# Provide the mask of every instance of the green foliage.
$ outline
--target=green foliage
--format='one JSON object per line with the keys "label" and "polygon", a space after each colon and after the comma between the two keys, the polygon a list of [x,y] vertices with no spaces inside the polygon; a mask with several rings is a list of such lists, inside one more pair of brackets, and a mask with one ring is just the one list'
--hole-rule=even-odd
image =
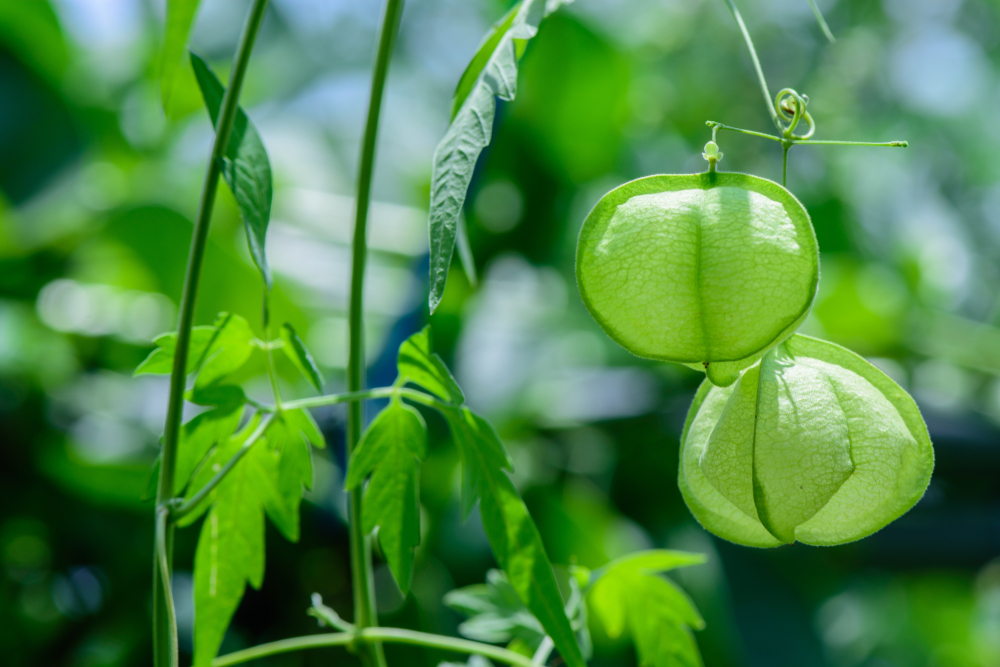
{"label": "green foliage", "polygon": [[450,127],[436,149],[433,160],[429,225],[430,243],[430,311],[434,311],[442,298],[456,242],[462,210],[478,157],[491,140],[496,104],[494,96],[509,102],[515,98],[517,86],[518,63],[528,43],[535,35],[542,19],[564,3],[544,0],[521,0],[487,34],[461,78],[455,93]]}
{"label": "green foliage", "polygon": [[297,541],[299,536],[299,509],[303,487],[310,488],[312,479],[309,443],[322,447],[322,439],[308,414],[301,410],[292,410],[273,417],[263,438],[254,443],[248,439],[261,428],[261,417],[257,415],[237,434],[215,448],[196,473],[187,493],[189,499],[208,483],[223,466],[245,448],[244,457],[229,472],[200,507],[180,521],[178,525],[189,525],[200,514],[208,510],[199,538],[195,559],[195,666],[208,665],[217,652],[230,621],[242,597],[247,583],[258,589],[262,583],[264,571],[264,517],[265,513],[288,540]]}
{"label": "green foliage", "polygon": [[[272,286],[272,278],[265,251],[265,239],[270,217],[273,192],[270,163],[263,143],[256,129],[243,110],[238,108],[231,135],[223,158],[222,173],[236,200],[245,224],[246,234],[251,256],[268,288]],[[211,120],[216,125],[225,89],[204,60],[191,52],[191,62]]]}
{"label": "green foliage", "polygon": [[726,539],[751,546],[765,547],[798,541],[815,545],[834,545],[856,540],[877,531],[909,510],[923,496],[933,469],[933,448],[916,404],[896,383],[862,358],[834,344],[796,335],[764,356],[729,389],[703,385],[691,407],[683,436],[679,482],[689,509],[706,528]]}
{"label": "green foliage", "polygon": [[363,529],[369,533],[378,528],[378,539],[395,579],[404,595],[408,593],[412,576],[413,551],[420,541],[418,472],[420,462],[427,454],[427,433],[423,419],[416,410],[393,399],[371,424],[351,457],[345,487],[348,491],[357,487],[372,473],[363,505]]}
{"label": "green foliage", "polygon": [[587,602],[592,619],[612,639],[627,635],[634,642],[641,667],[701,667],[701,658],[690,629],[702,629],[705,623],[686,594],[671,581],[656,574],[673,569],[703,563],[705,559],[701,555],[674,551],[658,550],[636,553],[619,559],[602,568],[587,595]]}
{"label": "green foliage", "polygon": [[713,383],[724,386],[736,381],[739,371],[756,361],[766,350],[790,336],[805,319],[815,296],[819,275],[818,248],[808,213],[789,191],[770,181],[747,175],[706,173],[698,175],[666,175],[646,177],[621,186],[604,196],[585,221],[579,238],[576,271],[581,294],[590,312],[611,338],[637,356],[691,364],[704,369]]}
{"label": "green foliage", "polygon": [[[502,571],[490,570],[487,574],[486,583],[469,586],[449,592],[444,599],[445,604],[468,618],[459,627],[459,632],[470,639],[490,643],[504,643],[512,650],[523,648],[533,656],[547,635],[538,620],[525,606]],[[575,577],[569,576],[567,581],[571,594],[565,605],[566,612],[577,634],[577,639],[585,658],[589,660],[591,653],[591,644],[587,620],[587,610],[579,583]]]}
{"label": "green foliage", "polygon": [[242,400],[220,405],[198,415],[182,426],[175,465],[175,477],[174,494],[180,495],[198,465],[212,449],[223,445],[237,429],[243,410],[244,404]]}
{"label": "green foliage", "polygon": [[168,111],[171,107],[172,97],[180,75],[185,50],[200,0],[167,0],[166,7],[166,28],[161,53],[160,73],[161,101],[163,108]]}
{"label": "green foliage", "polygon": [[[419,385],[444,401],[428,401],[446,420],[462,461],[462,511],[466,517],[478,501],[484,529],[498,563],[506,574],[512,588],[551,638],[567,664],[576,667],[584,666],[584,660],[569,620],[565,614],[554,572],[532,518],[507,473],[511,468],[510,459],[497,433],[487,421],[462,405],[461,391],[440,358],[430,350],[430,328],[426,328],[401,344],[398,360],[399,376],[396,387],[408,381]],[[404,412],[393,401],[384,420],[381,414],[371,426],[377,433],[367,436],[351,462],[362,470],[348,472],[349,486],[357,486],[370,469],[376,470],[365,501],[376,505],[378,515],[365,520],[366,531],[381,520],[379,538],[384,548],[382,530],[389,527],[387,556],[398,561],[392,569],[402,590],[407,590],[412,564],[412,548],[419,536],[416,521],[408,519],[418,515],[418,497],[410,489],[415,489],[415,473],[407,468],[422,450],[417,445],[424,441],[423,423]],[[394,462],[395,470],[378,461],[380,452],[393,451],[406,463]],[[389,499],[389,485],[395,485],[400,497]],[[410,503],[409,507],[398,505],[403,498]]]}
{"label": "green foliage", "polygon": [[281,337],[284,342],[283,349],[288,357],[315,389],[318,393],[322,393],[323,377],[311,354],[302,341],[291,324],[285,323],[281,329]]}

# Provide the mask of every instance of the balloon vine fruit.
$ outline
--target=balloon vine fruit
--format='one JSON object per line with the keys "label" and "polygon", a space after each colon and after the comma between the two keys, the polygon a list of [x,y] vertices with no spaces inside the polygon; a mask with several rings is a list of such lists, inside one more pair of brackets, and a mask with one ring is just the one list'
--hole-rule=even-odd
{"label": "balloon vine fruit", "polygon": [[656,175],[629,182],[605,194],[585,220],[578,242],[576,272],[581,295],[590,312],[611,338],[637,356],[689,364],[705,371],[712,382],[723,387],[736,381],[739,372],[760,358],[763,353],[792,334],[806,317],[815,295],[819,274],[817,242],[807,211],[789,191],[774,182],[750,175],[716,172],[690,175]]}
{"label": "balloon vine fruit", "polygon": [[731,387],[720,388],[704,382],[690,409],[681,442],[679,485],[690,511],[706,529],[727,540],[749,546],[768,547],[796,541],[821,546],[848,543],[874,533],[909,510],[922,497],[932,474],[934,456],[927,429],[912,398],[887,376],[858,355],[833,344],[797,334],[770,351]]}

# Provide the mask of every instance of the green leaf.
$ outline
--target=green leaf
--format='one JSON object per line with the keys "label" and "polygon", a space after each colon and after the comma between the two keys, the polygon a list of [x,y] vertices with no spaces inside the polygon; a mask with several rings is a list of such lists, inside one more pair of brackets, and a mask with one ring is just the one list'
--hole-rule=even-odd
{"label": "green leaf", "polygon": [[462,499],[463,513],[467,514],[478,498],[483,526],[498,563],[507,575],[511,585],[530,612],[538,619],[566,663],[572,667],[583,667],[585,662],[572,627],[565,613],[556,578],[537,529],[524,503],[506,472],[512,468],[506,450],[492,426],[485,420],[466,408],[462,407],[442,410],[457,446],[463,465]]}
{"label": "green leaf", "polygon": [[166,27],[161,56],[161,102],[164,110],[168,110],[180,72],[186,45],[200,0],[167,0],[166,13]]}
{"label": "green leaf", "polygon": [[290,323],[285,323],[281,329],[281,337],[285,344],[283,348],[288,357],[319,393],[322,393],[323,378],[312,356]]}
{"label": "green leaf", "polygon": [[420,413],[394,399],[376,418],[369,427],[351,458],[345,486],[348,490],[359,487],[368,475],[372,475],[365,497],[363,509],[363,529],[369,533],[378,527],[378,539],[397,584],[404,595],[408,593],[412,576],[414,550],[420,541],[418,472],[420,460],[426,457],[427,439],[426,427]]}
{"label": "green leaf", "polygon": [[456,242],[459,220],[476,163],[481,152],[490,143],[496,106],[495,97],[508,101],[513,100],[516,94],[518,63],[530,39],[534,37],[542,18],[563,3],[548,3],[544,0],[524,0],[513,7],[488,33],[460,80],[455,95],[451,124],[435,152],[433,162],[429,224],[430,246],[430,311],[434,311],[441,301]]}
{"label": "green leaf", "polygon": [[469,618],[459,626],[459,632],[467,638],[482,642],[507,644],[517,638],[523,641],[534,650],[538,648],[546,634],[540,623],[527,609],[501,570],[490,570],[487,574],[487,583],[474,585],[451,591],[443,599],[443,603]]}
{"label": "green leaf", "polygon": [[[230,471],[211,495],[211,508],[202,526],[195,557],[195,606],[194,663],[196,667],[207,667],[216,654],[233,615],[241,600],[247,583],[258,589],[262,584],[264,571],[264,514],[268,516],[288,540],[295,541],[299,538],[299,510],[303,486],[309,488],[313,479],[308,443],[313,437],[311,420],[303,411],[293,410],[275,416],[263,439],[253,444],[244,457]],[[259,413],[237,434],[215,449],[199,469],[189,486],[188,498],[204,486],[241,448],[260,423]],[[202,508],[185,517],[179,525],[189,524]]]}
{"label": "green leaf", "polygon": [[606,634],[613,640],[628,633],[635,644],[641,667],[700,667],[701,659],[690,629],[703,629],[704,621],[685,593],[668,579],[658,576],[659,572],[705,562],[705,556],[674,551],[658,550],[629,555],[608,564],[587,595],[587,603],[593,620],[602,626]]}
{"label": "green leaf", "polygon": [[398,354],[398,372],[401,380],[417,384],[443,400],[456,404],[464,403],[464,395],[448,369],[438,355],[432,351],[430,326],[426,326],[423,330],[411,336],[400,346]]}
{"label": "green leaf", "polygon": [[[132,375],[136,376],[146,374],[170,374],[172,370],[174,355],[176,347],[176,331],[159,335],[154,341],[156,347],[136,369]],[[216,328],[212,326],[199,326],[192,328],[186,372],[190,373],[199,367],[204,357],[204,352],[215,336]]]}
{"label": "green leaf", "polygon": [[[265,239],[270,217],[273,191],[270,163],[263,143],[256,129],[243,110],[239,107],[223,160],[222,174],[234,195],[244,220],[250,253],[268,288],[273,284],[265,250]],[[216,124],[225,89],[204,60],[192,52],[191,62],[212,122]]]}
{"label": "green leaf", "polygon": [[237,429],[244,405],[242,401],[232,401],[202,413],[183,425],[180,434],[175,467],[174,495],[181,495],[195,469],[212,448],[224,444]]}
{"label": "green leaf", "polygon": [[253,350],[252,342],[255,337],[246,320],[240,316],[228,313],[221,313],[215,323],[215,333],[203,354],[203,360],[194,387],[195,396],[201,390],[216,386],[229,375],[239,369],[249,358]]}

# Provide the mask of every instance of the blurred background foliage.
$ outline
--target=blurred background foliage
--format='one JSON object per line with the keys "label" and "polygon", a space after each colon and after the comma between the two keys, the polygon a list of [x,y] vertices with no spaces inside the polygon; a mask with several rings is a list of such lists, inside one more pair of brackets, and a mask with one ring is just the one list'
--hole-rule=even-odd
{"label": "blurred background foliage", "polygon": [[[740,35],[720,0],[579,0],[547,20],[523,60],[518,98],[500,109],[493,146],[481,158],[466,209],[481,283],[476,289],[456,269],[433,323],[437,349],[451,363],[472,404],[497,423],[516,459],[516,477],[555,561],[596,567],[628,551],[656,546],[705,552],[710,563],[676,575],[706,615],[708,629],[697,634],[707,666],[994,667],[1000,664],[1000,135],[1000,3],[990,0],[820,0],[838,42],[826,43],[805,0],[742,0],[741,5],[774,91],[787,85],[809,95],[820,139],[910,140],[910,149],[799,147],[791,152],[788,185],[812,214],[822,249],[821,293],[804,331],[843,344],[868,357],[915,395],[928,422],[939,460],[929,492],[911,513],[871,538],[838,548],[745,549],[713,539],[691,519],[676,488],[677,440],[698,373],[633,358],[604,337],[579,300],[572,271],[577,231],[590,206],[613,185],[650,173],[702,171],[707,119],[764,131],[771,130]],[[166,117],[159,104],[156,58],[164,11],[163,0],[2,0],[0,8],[0,659],[3,664],[87,667],[148,664],[152,506],[141,501],[164,419],[167,379],[129,376],[158,333],[172,329],[211,128],[190,76],[183,82]],[[273,0],[249,71],[244,102],[270,153],[277,185],[268,251],[276,274],[275,319],[292,321],[325,369],[329,393],[343,388],[351,198],[379,9],[373,0]],[[432,152],[448,121],[451,91],[485,30],[509,5],[503,0],[411,0],[389,82],[377,164],[367,299],[370,384],[391,383],[395,349],[426,317],[426,208]],[[305,612],[312,591],[349,617],[350,593],[343,511],[343,411],[331,408],[316,414],[332,446],[319,456],[299,546],[269,535],[265,584],[245,597],[223,650],[315,631]],[[443,592],[481,580],[493,561],[477,519],[460,524],[455,490],[457,461],[442,424],[429,417],[433,446],[422,477],[424,537],[411,596],[401,599],[383,565],[376,574],[383,623],[452,633],[461,619],[440,604]],[[198,310],[201,324],[222,309],[240,313],[260,328],[260,291],[232,196],[220,189]],[[224,75],[246,7],[246,0],[203,0],[191,45]],[[723,132],[724,169],[780,178],[780,149],[772,143]],[[190,650],[192,529],[179,532],[176,579],[182,644]],[[597,635],[595,665],[634,665],[631,648]],[[351,664],[347,653],[312,652],[271,659],[273,665]],[[389,647],[390,663],[434,665],[444,656]],[[265,398],[269,391],[258,367],[246,375],[249,395]],[[290,367],[282,369],[288,396],[310,391]]]}

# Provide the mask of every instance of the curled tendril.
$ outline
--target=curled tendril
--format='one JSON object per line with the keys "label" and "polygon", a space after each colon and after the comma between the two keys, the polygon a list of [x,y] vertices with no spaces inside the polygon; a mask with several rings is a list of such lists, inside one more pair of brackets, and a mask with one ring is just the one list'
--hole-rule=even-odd
{"label": "curled tendril", "polygon": [[[809,100],[807,95],[801,95],[793,89],[785,88],[778,93],[775,99],[774,107],[782,123],[782,132],[785,139],[800,140],[806,140],[813,136],[816,129],[815,124],[807,109]],[[793,133],[803,118],[808,125],[808,131],[804,134]]]}

